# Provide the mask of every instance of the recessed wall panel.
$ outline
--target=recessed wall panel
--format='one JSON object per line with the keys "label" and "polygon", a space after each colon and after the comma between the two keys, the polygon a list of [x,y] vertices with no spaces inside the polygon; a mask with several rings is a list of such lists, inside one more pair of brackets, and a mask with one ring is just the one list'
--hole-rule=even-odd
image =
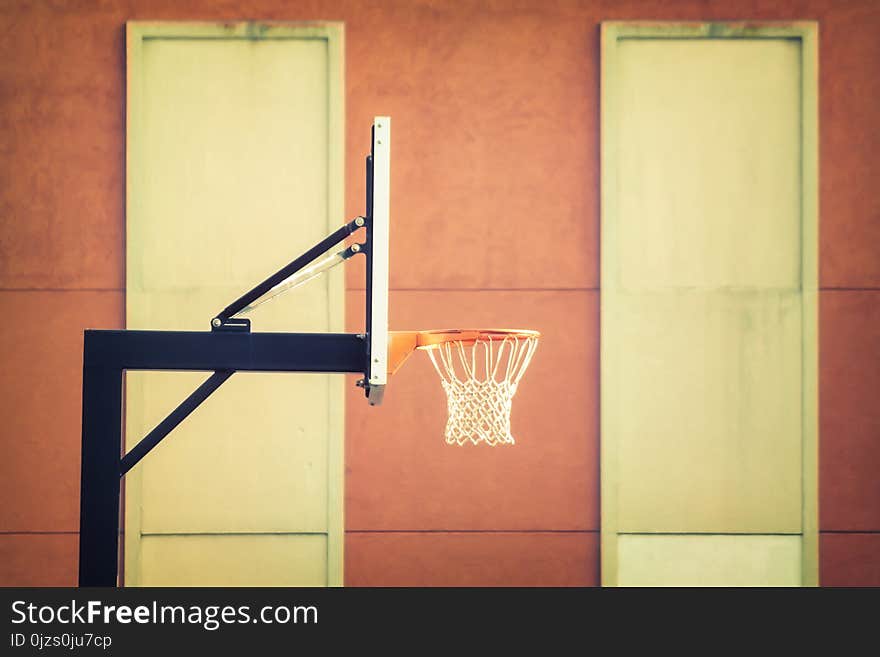
{"label": "recessed wall panel", "polygon": [[657,584],[767,584],[816,583],[817,476],[816,307],[816,76],[814,23],[604,23],[603,28],[602,126],[602,291],[601,370],[603,583]]}
{"label": "recessed wall panel", "polygon": [[[137,23],[129,25],[127,245],[126,328],[209,331],[211,319],[229,304],[342,224],[342,87],[341,28],[332,25]],[[126,477],[126,584],[196,585],[202,583],[311,585],[342,582],[342,375],[235,373]],[[334,332],[343,331],[343,275],[339,269],[250,313],[253,331]],[[129,372],[126,376],[126,441],[132,447],[197,387],[210,373]]]}
{"label": "recessed wall panel", "polygon": [[781,39],[621,39],[618,51],[618,137],[619,285],[626,289],[748,287],[797,289],[800,282],[800,41]]}
{"label": "recessed wall panel", "polygon": [[801,311],[799,294],[756,291],[721,293],[693,290],[670,293],[622,294],[619,298],[620,313],[617,337],[623,347],[617,361],[625,377],[616,391],[622,410],[617,438],[619,466],[619,527],[620,531],[701,532],[737,531],[750,532],[799,532],[801,528]]}

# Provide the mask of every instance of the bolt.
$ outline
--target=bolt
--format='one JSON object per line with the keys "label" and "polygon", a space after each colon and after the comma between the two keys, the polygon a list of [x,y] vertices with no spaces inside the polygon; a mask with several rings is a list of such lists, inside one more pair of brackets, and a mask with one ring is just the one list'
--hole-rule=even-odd
{"label": "bolt", "polygon": [[378,364],[380,361],[380,359],[378,358],[374,358],[373,361],[374,363]]}
{"label": "bolt", "polygon": [[365,386],[365,381],[364,379],[360,379],[356,382],[356,386],[360,388],[366,387]]}
{"label": "bolt", "polygon": [[361,227],[364,225],[365,221],[364,217],[358,216],[355,220],[355,225],[359,227]]}
{"label": "bolt", "polygon": [[358,333],[357,336],[357,338],[361,340],[365,340],[366,338],[366,334],[362,333]]}
{"label": "bolt", "polygon": [[214,318],[211,323],[213,327],[220,327],[222,323],[222,321],[218,318]]}
{"label": "bolt", "polygon": [[360,245],[358,244],[353,244],[351,247],[351,251],[354,253],[358,253],[361,249]]}

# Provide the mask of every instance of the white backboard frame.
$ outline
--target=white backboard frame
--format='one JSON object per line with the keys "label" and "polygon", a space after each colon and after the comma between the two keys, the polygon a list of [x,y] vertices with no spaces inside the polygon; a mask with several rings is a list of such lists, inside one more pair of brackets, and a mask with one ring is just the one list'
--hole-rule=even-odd
{"label": "white backboard frame", "polygon": [[374,117],[372,132],[371,173],[367,180],[370,186],[368,208],[369,254],[367,298],[369,353],[368,375],[366,383],[367,397],[371,405],[381,404],[387,382],[388,356],[388,309],[389,263],[390,193],[390,168],[391,118],[386,116]]}

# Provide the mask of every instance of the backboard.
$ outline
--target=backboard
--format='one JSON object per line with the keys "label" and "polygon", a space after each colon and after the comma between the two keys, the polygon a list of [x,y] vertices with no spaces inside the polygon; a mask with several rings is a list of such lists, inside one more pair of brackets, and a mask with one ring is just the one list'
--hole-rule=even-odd
{"label": "backboard", "polygon": [[374,117],[370,154],[367,158],[366,169],[367,174],[366,227],[368,235],[366,295],[366,327],[368,344],[368,362],[365,373],[365,389],[370,405],[381,404],[388,375],[388,309],[389,263],[390,195],[390,163],[391,129],[390,117]]}

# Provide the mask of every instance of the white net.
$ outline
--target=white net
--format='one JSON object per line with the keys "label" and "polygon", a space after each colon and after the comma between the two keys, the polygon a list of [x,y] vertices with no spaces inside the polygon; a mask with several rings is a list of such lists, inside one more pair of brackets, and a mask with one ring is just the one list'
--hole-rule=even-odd
{"label": "white net", "polygon": [[448,418],[445,430],[445,439],[448,444],[462,445],[469,442],[475,444],[483,442],[491,446],[515,443],[510,426],[512,399],[538,345],[538,335],[505,335],[501,337],[484,336],[470,344],[462,341],[444,342],[427,351],[440,377],[448,400]]}

